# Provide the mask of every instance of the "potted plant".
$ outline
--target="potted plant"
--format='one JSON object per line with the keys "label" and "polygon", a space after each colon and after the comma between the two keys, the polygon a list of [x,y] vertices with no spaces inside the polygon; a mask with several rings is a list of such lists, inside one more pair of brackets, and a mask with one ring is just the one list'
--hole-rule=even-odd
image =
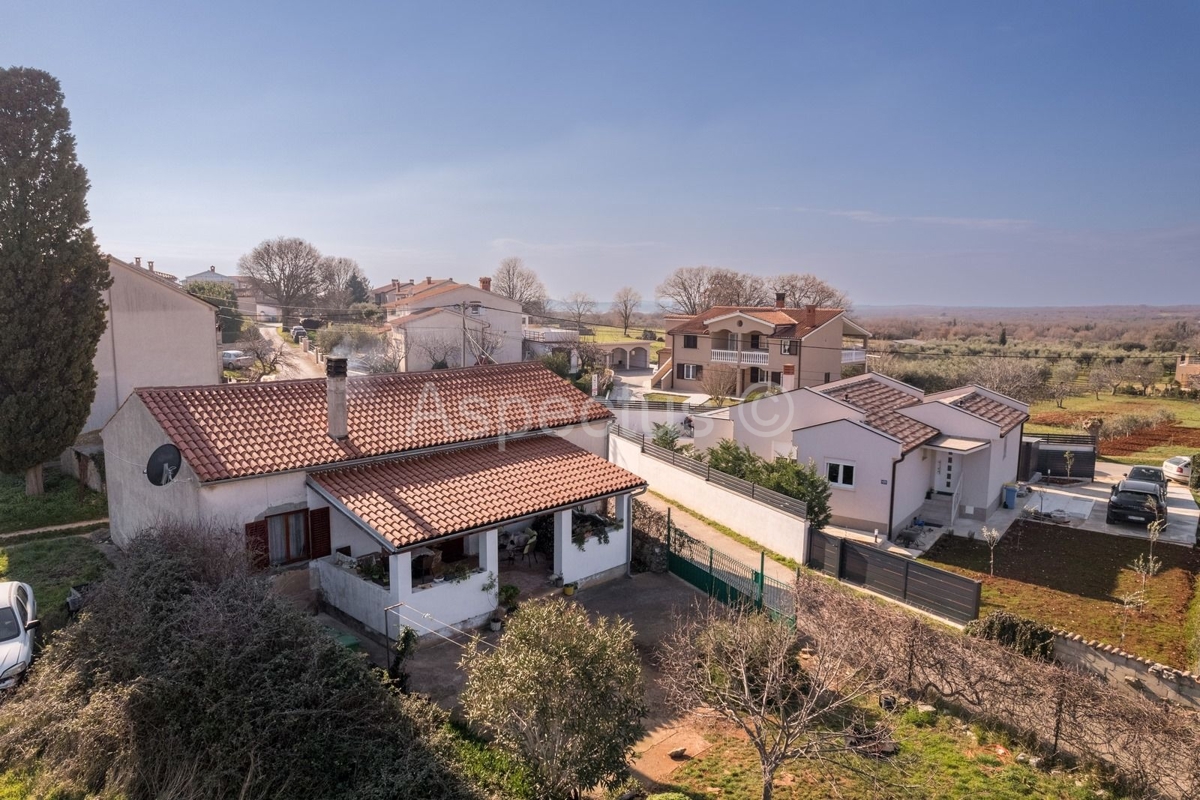
{"label": "potted plant", "polygon": [[510,612],[516,608],[517,604],[517,599],[520,593],[520,588],[512,584],[507,584],[500,587],[498,596],[499,606]]}
{"label": "potted plant", "polygon": [[563,594],[566,596],[572,596],[575,594],[577,587],[577,583],[572,582],[570,583],[565,583],[563,586]]}
{"label": "potted plant", "polygon": [[498,607],[493,611],[489,621],[489,629],[493,632],[498,632],[502,629],[504,616],[505,613],[503,607]]}

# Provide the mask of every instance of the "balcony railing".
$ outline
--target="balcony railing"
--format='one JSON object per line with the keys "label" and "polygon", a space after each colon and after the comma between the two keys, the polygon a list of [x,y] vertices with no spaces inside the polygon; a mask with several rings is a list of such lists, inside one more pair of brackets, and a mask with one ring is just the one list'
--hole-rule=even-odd
{"label": "balcony railing", "polygon": [[767,365],[769,360],[769,352],[765,350],[734,350],[712,349],[711,353],[710,362],[717,363],[752,365]]}
{"label": "balcony railing", "polygon": [[866,350],[859,348],[846,348],[842,350],[841,359],[843,364],[865,363],[866,359]]}

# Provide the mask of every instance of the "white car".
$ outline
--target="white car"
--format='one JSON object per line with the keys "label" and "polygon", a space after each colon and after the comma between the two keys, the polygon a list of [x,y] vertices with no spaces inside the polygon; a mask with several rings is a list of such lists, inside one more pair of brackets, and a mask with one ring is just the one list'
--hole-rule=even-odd
{"label": "white car", "polygon": [[1187,456],[1177,456],[1164,461],[1162,467],[1164,475],[1169,479],[1185,483],[1189,482],[1191,474],[1191,458]]}
{"label": "white car", "polygon": [[29,667],[32,660],[36,633],[38,626],[36,603],[31,587],[22,582],[0,582],[0,691],[14,687]]}
{"label": "white car", "polygon": [[246,355],[243,351],[237,350],[226,350],[221,353],[222,366],[226,369],[245,368],[252,366],[254,360],[252,356]]}

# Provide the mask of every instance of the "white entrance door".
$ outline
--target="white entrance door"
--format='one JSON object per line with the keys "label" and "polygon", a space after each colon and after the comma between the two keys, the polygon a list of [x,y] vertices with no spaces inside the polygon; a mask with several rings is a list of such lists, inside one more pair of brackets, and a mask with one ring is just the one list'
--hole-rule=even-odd
{"label": "white entrance door", "polygon": [[938,450],[936,454],[935,477],[934,488],[937,493],[942,494],[953,495],[957,489],[960,477],[962,455]]}

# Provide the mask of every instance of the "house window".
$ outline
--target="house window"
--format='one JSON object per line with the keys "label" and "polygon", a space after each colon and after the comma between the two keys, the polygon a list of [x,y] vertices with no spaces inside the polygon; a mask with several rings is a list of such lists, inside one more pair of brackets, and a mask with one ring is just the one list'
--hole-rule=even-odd
{"label": "house window", "polygon": [[701,365],[685,364],[679,364],[676,368],[676,378],[686,380],[699,380],[702,373]]}
{"label": "house window", "polygon": [[777,371],[770,372],[770,382],[778,386],[781,384],[781,373]]}
{"label": "house window", "polygon": [[309,539],[307,525],[307,514],[304,510],[266,517],[268,542],[269,562],[272,566],[302,560],[309,557]]}
{"label": "house window", "polygon": [[683,335],[683,349],[696,349],[698,346],[698,335]]}
{"label": "house window", "polygon": [[760,334],[752,333],[750,336],[750,349],[756,350],[760,349],[761,338]]}
{"label": "house window", "polygon": [[482,306],[480,302],[471,302],[468,306],[468,310],[470,315],[477,316],[481,315],[482,311]]}
{"label": "house window", "polygon": [[855,468],[854,464],[849,463],[829,461],[827,464],[827,477],[831,485],[840,488],[854,488],[855,482]]}
{"label": "house window", "polygon": [[784,355],[794,355],[796,352],[796,344],[795,340],[785,339],[780,342],[780,353]]}
{"label": "house window", "polygon": [[830,383],[831,373],[825,371],[824,376],[824,383]]}

